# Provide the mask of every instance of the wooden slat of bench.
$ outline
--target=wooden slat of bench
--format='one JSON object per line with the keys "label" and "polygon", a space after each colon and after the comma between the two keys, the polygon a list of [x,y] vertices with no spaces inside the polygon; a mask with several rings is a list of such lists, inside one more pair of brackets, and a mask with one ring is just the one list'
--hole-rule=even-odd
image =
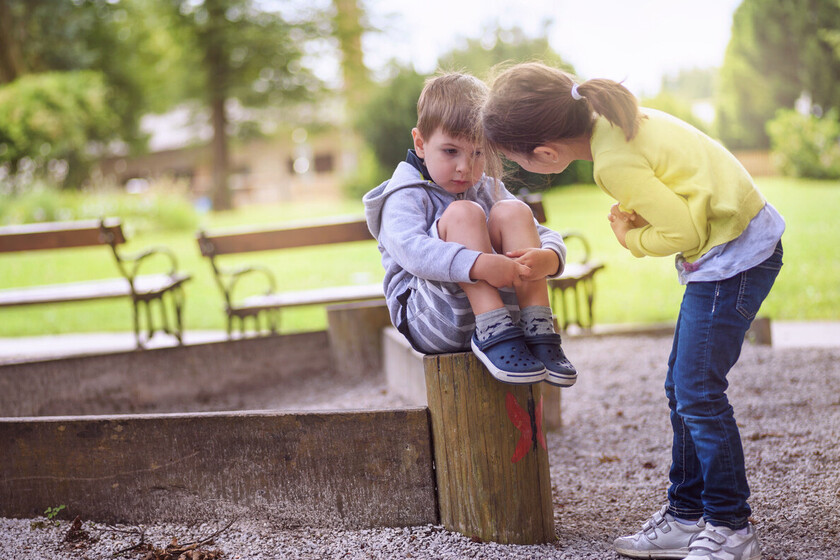
{"label": "wooden slat of bench", "polygon": [[252,311],[310,305],[328,304],[355,301],[374,300],[384,298],[382,283],[378,284],[355,285],[324,288],[309,290],[284,292],[268,295],[252,296],[247,298],[241,303],[234,306],[235,309]]}
{"label": "wooden slat of bench", "polygon": [[[0,252],[12,252],[94,246],[109,243],[101,237],[100,220],[84,220],[70,222],[52,222],[0,227]],[[114,242],[120,244],[125,242],[121,226],[119,220],[111,219],[105,221],[106,228],[114,237]]]}
{"label": "wooden slat of bench", "polygon": [[[121,278],[31,287],[0,290],[0,307],[9,307],[22,305],[56,303],[116,298],[131,296],[131,291],[128,280]],[[146,294],[159,293],[172,288],[182,283],[189,278],[185,275],[181,275],[171,278],[165,274],[143,275],[135,279],[135,289],[138,294]]]}
{"label": "wooden slat of bench", "polygon": [[206,256],[281,249],[356,241],[373,240],[364,219],[357,217],[349,220],[347,218],[313,223],[302,227],[292,227],[270,230],[244,230],[216,235],[200,234],[199,243],[203,255]]}
{"label": "wooden slat of bench", "polygon": [[585,263],[567,263],[561,276],[557,278],[549,279],[547,284],[551,288],[555,288],[564,289],[575,286],[578,282],[593,277],[596,272],[604,268],[604,264],[597,261],[593,261]]}

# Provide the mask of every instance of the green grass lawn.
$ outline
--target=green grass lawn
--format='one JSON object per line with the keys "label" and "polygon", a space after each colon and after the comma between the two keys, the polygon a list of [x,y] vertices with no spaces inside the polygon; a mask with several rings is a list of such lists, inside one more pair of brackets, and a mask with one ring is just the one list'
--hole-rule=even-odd
{"label": "green grass lawn", "polygon": [[[811,320],[840,319],[840,226],[835,214],[840,205],[840,183],[773,178],[757,181],[762,191],[786,219],[785,266],[761,313],[777,320]],[[612,200],[593,185],[578,185],[554,190],[544,196],[549,227],[560,231],[579,230],[589,239],[594,257],[608,265],[597,277],[596,320],[599,324],[674,321],[682,293],[673,264],[673,257],[636,259],[616,243],[606,219]],[[228,264],[258,262],[275,270],[283,290],[378,281],[383,275],[374,241],[252,254],[226,259]],[[129,301],[110,301],[34,306],[0,310],[0,337],[79,332],[120,331],[131,330],[131,313]],[[114,277],[117,273],[108,247],[0,255],[0,288]],[[166,245],[177,254],[180,267],[194,277],[186,286],[185,326],[187,330],[224,329],[221,295],[215,285],[208,263],[199,255],[194,232],[165,232],[134,237],[126,250],[131,252],[153,245]],[[328,205],[311,203],[253,207],[202,216],[202,226],[210,229],[251,224],[266,224],[329,215],[362,213],[360,201]],[[284,310],[283,331],[323,329],[326,319],[322,308]],[[161,271],[163,263],[152,263],[151,271]],[[569,241],[570,260],[574,258],[576,247]]]}

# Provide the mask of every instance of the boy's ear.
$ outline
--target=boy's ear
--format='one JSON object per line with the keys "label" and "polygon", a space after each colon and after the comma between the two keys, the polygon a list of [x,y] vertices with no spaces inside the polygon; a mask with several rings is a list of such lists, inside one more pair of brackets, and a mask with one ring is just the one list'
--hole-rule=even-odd
{"label": "boy's ear", "polygon": [[533,151],[533,155],[535,159],[545,162],[550,163],[557,163],[559,160],[559,153],[554,147],[546,145],[541,145],[536,147]]}
{"label": "boy's ear", "polygon": [[421,158],[425,159],[424,150],[424,140],[418,128],[414,127],[416,128],[412,128],[411,132],[414,143],[414,148],[417,155]]}

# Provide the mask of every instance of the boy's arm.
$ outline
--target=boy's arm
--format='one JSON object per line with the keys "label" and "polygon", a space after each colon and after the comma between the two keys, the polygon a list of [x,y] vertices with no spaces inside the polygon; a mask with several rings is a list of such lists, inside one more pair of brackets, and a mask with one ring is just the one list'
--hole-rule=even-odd
{"label": "boy's arm", "polygon": [[429,232],[433,222],[433,210],[425,192],[419,197],[412,186],[393,192],[385,202],[382,211],[382,223],[378,240],[395,262],[412,275],[429,280],[460,283],[475,281],[470,278],[470,271],[481,253],[467,248],[460,244],[441,240],[430,236]]}

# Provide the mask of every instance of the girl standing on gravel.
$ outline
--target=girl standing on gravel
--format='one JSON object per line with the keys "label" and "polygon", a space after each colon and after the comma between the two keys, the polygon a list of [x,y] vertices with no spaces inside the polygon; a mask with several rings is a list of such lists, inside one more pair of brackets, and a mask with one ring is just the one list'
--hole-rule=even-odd
{"label": "girl standing on gravel", "polygon": [[607,216],[618,242],[637,257],[675,255],[680,282],[686,286],[678,318],[665,383],[673,434],[668,501],[635,535],[618,538],[614,544],[618,553],[635,558],[685,558],[689,560],[758,560],[761,554],[750,517],[749,493],[740,434],[726,394],[728,372],[737,361],[745,334],[781,269],[784,220],[757,189],[748,173],[724,147],[693,127],[665,113],[639,107],[636,98],[618,82],[598,78],[577,84],[571,75],[536,62],[513,66],[497,77],[482,112],[482,125],[489,145],[531,173],[560,173],[575,159],[594,161],[594,181],[617,202]]}

